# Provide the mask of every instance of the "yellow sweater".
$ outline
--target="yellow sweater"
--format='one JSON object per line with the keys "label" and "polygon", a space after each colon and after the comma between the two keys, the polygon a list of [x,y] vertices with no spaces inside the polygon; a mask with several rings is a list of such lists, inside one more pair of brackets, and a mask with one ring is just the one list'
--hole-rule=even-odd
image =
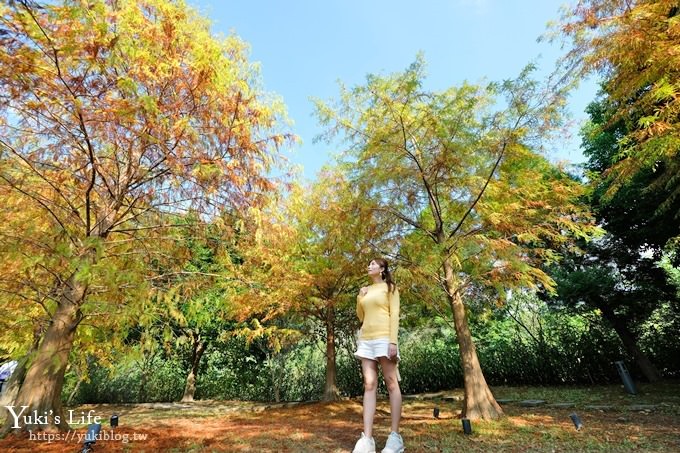
{"label": "yellow sweater", "polygon": [[394,292],[388,294],[388,285],[385,283],[378,283],[367,286],[367,293],[363,296],[359,295],[357,298],[357,313],[358,317],[362,323],[359,339],[364,340],[368,340],[382,338],[389,338],[390,343],[398,344],[399,311],[400,307],[399,292],[395,287]]}

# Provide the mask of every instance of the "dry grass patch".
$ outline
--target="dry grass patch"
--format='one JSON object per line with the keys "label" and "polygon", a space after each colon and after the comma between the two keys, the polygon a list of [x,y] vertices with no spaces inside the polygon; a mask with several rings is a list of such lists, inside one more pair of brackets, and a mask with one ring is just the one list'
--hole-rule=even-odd
{"label": "dry grass patch", "polygon": [[[448,393],[432,399],[405,399],[401,431],[409,452],[496,452],[609,451],[613,452],[642,451],[680,451],[680,406],[674,398],[680,398],[680,383],[647,388],[636,400],[664,405],[651,412],[631,412],[617,402],[615,410],[604,412],[583,409],[585,405],[605,401],[621,396],[617,385],[595,392],[591,389],[525,388],[494,388],[499,397],[537,397],[553,401],[576,401],[576,409],[559,409],[546,407],[526,408],[513,404],[505,405],[506,417],[499,421],[473,423],[473,435],[463,435],[459,418],[461,402],[443,399]],[[106,420],[114,412],[120,415],[121,427],[114,431],[118,439],[100,441],[96,445],[95,452],[332,452],[350,452],[361,431],[361,402],[352,399],[333,403],[310,403],[287,407],[235,402],[199,402],[188,404],[79,406],[78,411],[93,410]],[[32,441],[25,437],[10,436],[0,441],[0,451],[51,452],[78,451],[78,441]],[[377,409],[374,432],[379,450],[387,438],[390,423],[388,402],[380,399]],[[577,433],[569,417],[575,410],[583,420],[584,429]],[[432,418],[435,405],[440,408],[440,419]],[[80,426],[76,431],[84,436],[85,428]],[[630,398],[624,395],[622,401],[627,404]],[[127,443],[120,440],[127,434]]]}

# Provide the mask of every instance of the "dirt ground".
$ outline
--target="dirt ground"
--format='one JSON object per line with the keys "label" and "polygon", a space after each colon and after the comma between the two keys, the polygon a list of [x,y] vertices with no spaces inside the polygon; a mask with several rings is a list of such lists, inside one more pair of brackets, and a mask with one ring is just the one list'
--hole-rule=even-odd
{"label": "dirt ground", "polygon": [[[103,419],[102,431],[93,452],[350,452],[361,431],[361,401],[352,399],[331,403],[306,403],[269,406],[237,402],[199,401],[195,403],[168,403],[129,405],[85,405],[74,409],[75,415],[97,414]],[[595,409],[580,401],[574,408],[522,407],[517,401],[503,405],[506,416],[498,421],[473,423],[473,435],[463,435],[460,419],[460,394],[439,394],[432,397],[409,398],[404,400],[401,430],[408,452],[499,451],[647,451],[680,452],[680,407],[674,397],[666,395],[663,401],[652,401],[656,406],[651,410],[632,410],[630,406],[619,402],[611,408]],[[60,435],[68,437],[60,439],[23,435],[10,435],[0,441],[0,451],[33,452],[80,452],[86,428],[74,426],[75,430]],[[378,450],[383,446],[389,431],[390,420],[388,401],[380,400],[376,414],[374,434]],[[583,422],[584,428],[577,432],[569,416],[576,411]],[[114,413],[120,416],[120,427],[113,429],[109,428],[108,419]],[[435,406],[440,409],[440,417],[435,419],[432,412]]]}

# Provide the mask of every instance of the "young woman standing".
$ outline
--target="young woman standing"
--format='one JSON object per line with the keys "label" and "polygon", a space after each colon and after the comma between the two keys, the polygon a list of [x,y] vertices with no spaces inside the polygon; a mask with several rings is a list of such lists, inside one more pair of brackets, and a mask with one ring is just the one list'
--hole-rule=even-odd
{"label": "young woman standing", "polygon": [[376,406],[377,392],[378,364],[380,366],[389,393],[391,420],[391,432],[382,453],[404,453],[404,446],[402,438],[399,434],[399,426],[402,402],[397,364],[399,359],[398,342],[399,314],[399,293],[393,281],[386,260],[378,258],[369,262],[368,271],[372,284],[361,289],[357,298],[357,314],[362,324],[355,355],[361,362],[364,386],[363,411],[363,420],[364,430],[352,453],[372,453],[376,451],[372,431]]}

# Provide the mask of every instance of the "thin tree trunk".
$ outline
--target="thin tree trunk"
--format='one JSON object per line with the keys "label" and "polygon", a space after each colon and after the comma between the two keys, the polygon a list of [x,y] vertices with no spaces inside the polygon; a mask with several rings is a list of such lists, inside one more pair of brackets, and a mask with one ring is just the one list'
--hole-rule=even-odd
{"label": "thin tree trunk", "polygon": [[77,393],[82,383],[86,379],[82,376],[80,375],[78,376],[78,380],[77,382],[66,401],[66,405],[69,406],[72,404],[73,399]]}
{"label": "thin tree trunk", "polygon": [[187,377],[184,393],[181,402],[189,402],[194,401],[194,397],[196,388],[196,379],[197,377],[201,359],[206,347],[206,342],[201,339],[200,335],[192,334],[193,339],[192,350],[191,368]]}
{"label": "thin tree trunk", "polygon": [[159,354],[157,347],[153,347],[151,350],[142,352],[143,359],[140,363],[140,369],[141,373],[140,382],[138,390],[137,402],[146,402],[147,396],[146,386],[148,379],[149,375],[154,364],[155,357]]}
{"label": "thin tree trunk", "polygon": [[51,322],[27,372],[14,404],[14,413],[19,417],[9,416],[3,428],[3,433],[9,432],[54,430],[67,431],[69,427],[62,405],[61,398],[65,372],[72,347],[76,329],[81,319],[79,308],[85,298],[86,287],[71,277],[65,286]]}
{"label": "thin tree trunk", "polygon": [[329,306],[327,310],[326,323],[326,377],[323,397],[323,401],[335,401],[339,399],[339,393],[336,382],[337,373],[336,362],[335,331],[335,312],[333,307]]}
{"label": "thin tree trunk", "polygon": [[625,349],[634,359],[636,363],[645,377],[650,382],[657,382],[661,380],[661,375],[644,352],[638,347],[636,337],[628,328],[623,320],[614,314],[611,310],[603,309],[602,312],[604,317],[610,322],[623,344]]}
{"label": "thin tree trunk", "polygon": [[455,327],[463,371],[464,385],[464,398],[461,417],[471,419],[497,419],[503,415],[503,411],[496,401],[487,384],[480,365],[470,330],[467,322],[464,304],[454,280],[454,273],[451,264],[447,259],[444,264],[446,286],[450,304],[453,314]]}
{"label": "thin tree trunk", "polygon": [[278,404],[281,400],[280,384],[282,376],[281,369],[283,368],[279,362],[280,353],[273,353],[266,352],[268,366],[270,373],[271,380],[274,393],[274,401]]}

